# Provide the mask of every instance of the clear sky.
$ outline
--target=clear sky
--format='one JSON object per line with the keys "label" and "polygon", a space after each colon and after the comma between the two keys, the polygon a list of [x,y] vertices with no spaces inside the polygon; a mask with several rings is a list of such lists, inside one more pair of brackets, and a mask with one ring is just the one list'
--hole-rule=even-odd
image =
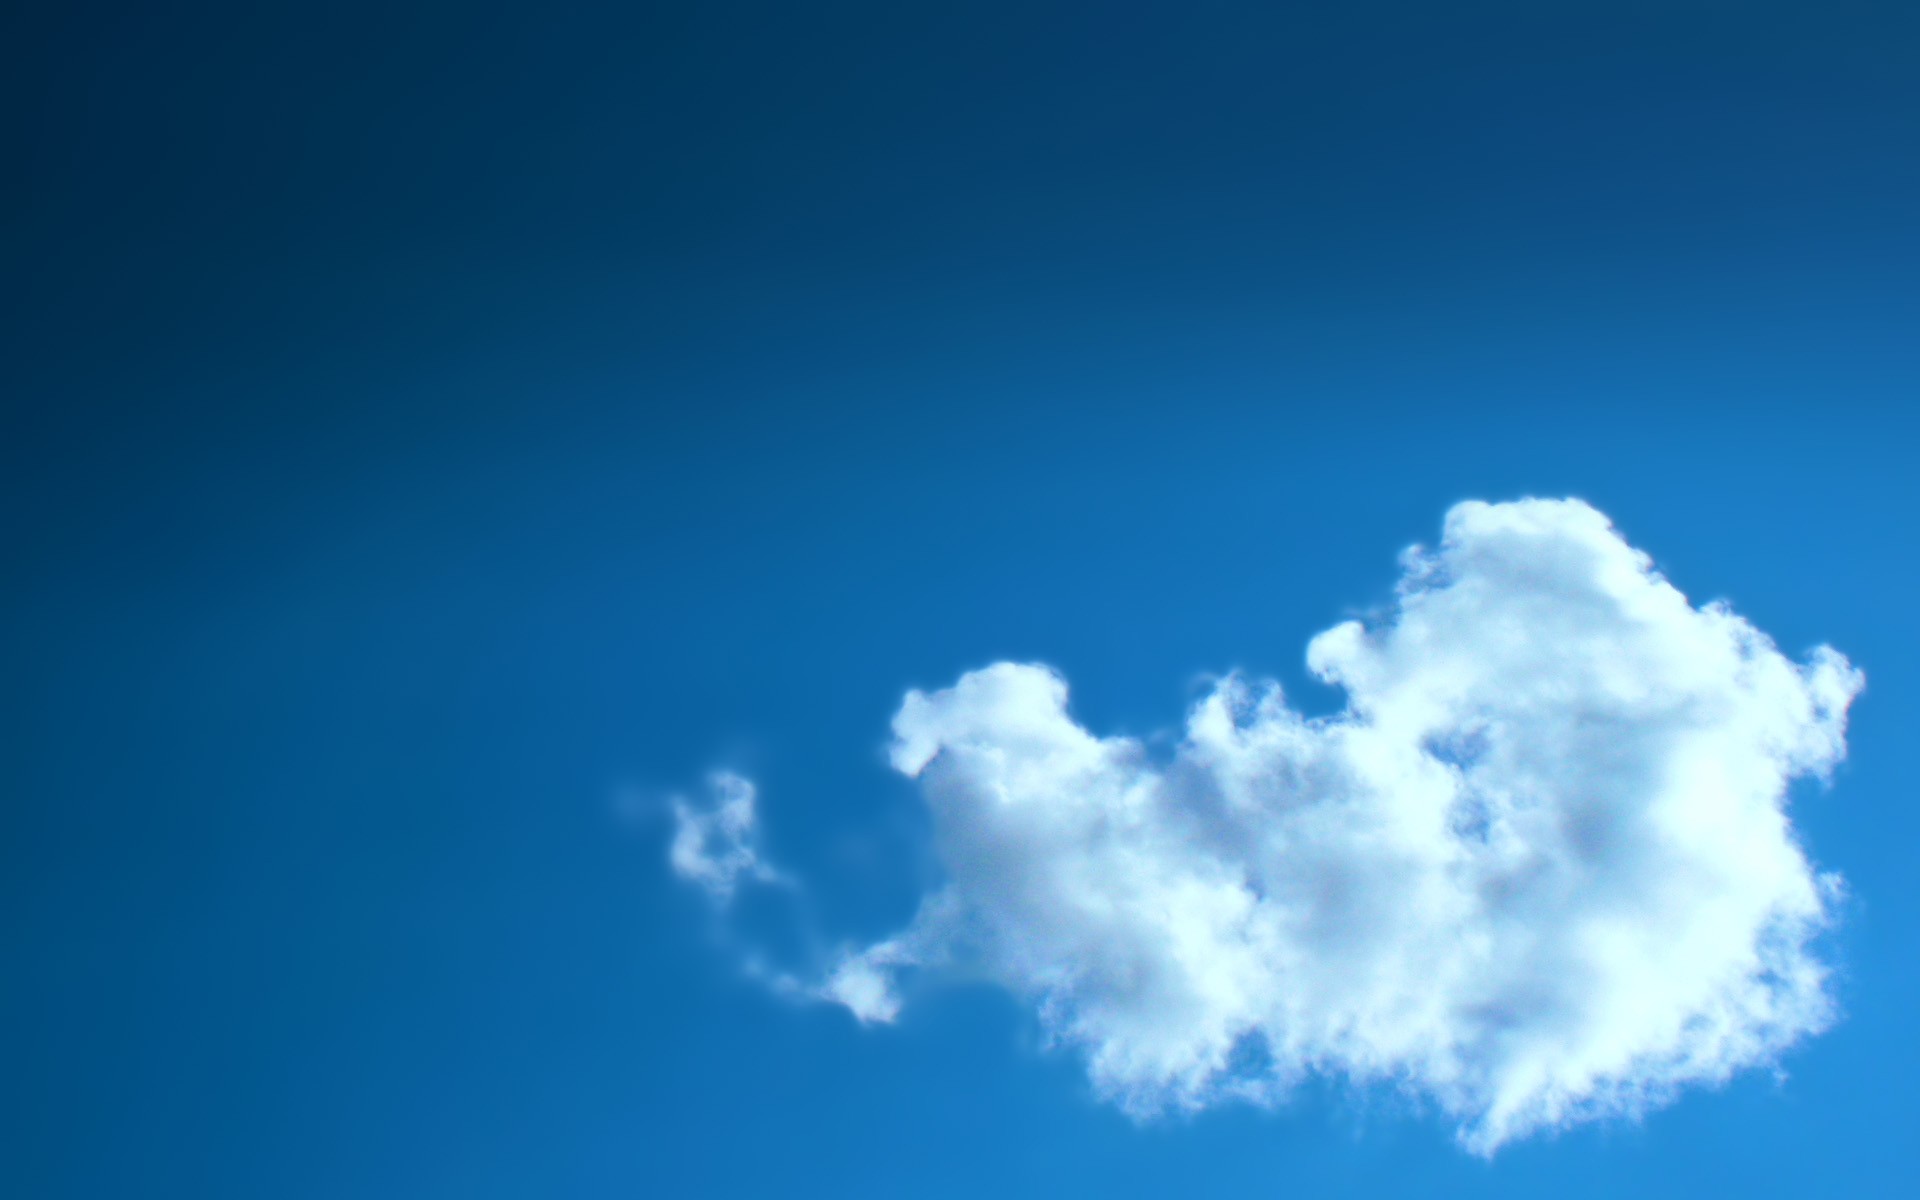
{"label": "clear sky", "polygon": [[[1920,1107],[1920,934],[1910,730],[1920,721],[1911,532],[1920,513],[1920,6],[1666,3],[1015,5],[53,5],[2,17],[0,313],[0,1192],[35,1197],[765,1196],[1903,1194]],[[1061,1045],[1004,959],[922,978],[891,1024],[771,991],[742,972],[748,947],[803,972],[913,927],[920,900],[966,872],[936,785],[888,765],[902,698],[999,661],[1047,664],[1069,683],[1075,722],[1170,764],[1188,711],[1225,671],[1278,681],[1297,710],[1336,715],[1350,697],[1308,670],[1308,641],[1354,616],[1389,624],[1403,548],[1436,542],[1456,501],[1580,496],[1695,604],[1724,598],[1793,661],[1830,644],[1866,674],[1831,781],[1791,783],[1791,844],[1846,884],[1803,954],[1831,969],[1832,1026],[1648,1114],[1542,1127],[1476,1155],[1423,1067],[1391,1059],[1415,1095],[1354,1082],[1341,1050],[1283,1095],[1136,1120],[1104,1093],[1095,1037]],[[696,802],[722,767],[757,786],[756,851],[796,883],[747,885],[724,910],[669,868],[670,795]],[[1053,935],[1034,915],[984,906],[1012,940]],[[1668,877],[1612,876],[1636,904]],[[1727,888],[1773,876],[1735,854]],[[1378,882],[1368,900],[1424,913]]]}

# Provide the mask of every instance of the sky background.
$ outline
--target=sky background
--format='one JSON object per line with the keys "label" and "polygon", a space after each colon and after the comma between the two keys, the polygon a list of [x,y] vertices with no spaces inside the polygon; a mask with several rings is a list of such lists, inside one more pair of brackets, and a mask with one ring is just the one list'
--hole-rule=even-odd
{"label": "sky background", "polygon": [[[0,254],[0,1191],[38,1197],[1256,1194],[1697,1195],[1702,1189],[1896,1196],[1918,1165],[1920,936],[1910,736],[1920,715],[1912,609],[1920,337],[1920,6],[1679,2],[1653,4],[983,5],[348,5],[39,6],[2,17]],[[1389,596],[1401,547],[1434,537],[1449,503],[1533,494],[1587,498],[1697,601],[1723,596],[1792,654],[1829,641],[1868,673],[1836,785],[1797,794],[1793,816],[1813,857],[1852,887],[1832,949],[1844,1022],[1788,1057],[1786,1084],[1752,1075],[1651,1116],[1511,1145],[1490,1164],[1457,1150],[1444,1121],[1317,1086],[1276,1114],[1236,1108],[1141,1128],[1093,1099],[1072,1056],[1039,1052],[1030,1013],[987,989],[946,990],[892,1029],[861,1031],[842,1010],[788,1006],[745,984],[664,862],[668,825],[621,812],[729,764],[759,781],[767,839],[836,933],[871,940],[905,923],[931,869],[914,788],[884,766],[886,722],[902,695],[1003,656],[1055,664],[1090,729],[1143,735],[1176,726],[1201,673],[1235,667],[1280,679],[1310,711],[1340,704],[1302,665],[1309,636]]]}

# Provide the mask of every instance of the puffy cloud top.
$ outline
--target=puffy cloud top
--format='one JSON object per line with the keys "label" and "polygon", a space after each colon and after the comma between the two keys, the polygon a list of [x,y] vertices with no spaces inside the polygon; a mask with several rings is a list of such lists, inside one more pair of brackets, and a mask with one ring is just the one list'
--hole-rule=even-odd
{"label": "puffy cloud top", "polygon": [[1271,1103],[1309,1072],[1390,1085],[1426,1098],[1457,1120],[1463,1145],[1486,1154],[1513,1137],[1598,1116],[1636,1114],[1690,1084],[1720,1082],[1831,1022],[1826,970],[1809,943],[1825,924],[1840,881],[1812,869],[1785,814],[1789,781],[1825,772],[1844,755],[1845,712],[1863,676],[1827,647],[1797,665],[1724,604],[1696,608],[1584,502],[1530,500],[1454,507],[1437,550],[1408,550],[1394,610],[1376,623],[1344,622],[1311,640],[1308,665],[1349,695],[1343,713],[1309,720],[1288,706],[1278,685],[1228,677],[1194,706],[1177,749],[1157,757],[1133,739],[1095,736],[1070,715],[1066,681],[1044,666],[998,662],[934,693],[909,692],[893,721],[892,765],[921,783],[947,878],[903,935],[845,957],[816,994],[844,1002],[865,1020],[893,1019],[902,968],[963,967],[1034,1003],[1050,1037],[1083,1052],[1095,1090],[1140,1116],[1238,1098]]}

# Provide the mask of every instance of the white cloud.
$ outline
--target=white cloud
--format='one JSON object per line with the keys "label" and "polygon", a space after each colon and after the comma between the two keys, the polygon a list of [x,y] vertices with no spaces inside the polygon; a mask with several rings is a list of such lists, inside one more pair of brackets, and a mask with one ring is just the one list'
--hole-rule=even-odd
{"label": "white cloud", "polygon": [[718,905],[729,904],[741,880],[779,884],[783,877],[763,860],[759,850],[756,790],[752,783],[734,772],[715,772],[709,779],[711,795],[704,804],[696,805],[679,796],[672,800],[675,829],[669,848],[669,861],[676,874],[706,891]]}
{"label": "white cloud", "polygon": [[[1437,550],[1408,550],[1395,610],[1374,626],[1347,621],[1311,640],[1308,665],[1349,695],[1344,713],[1307,720],[1286,704],[1277,685],[1228,677],[1193,707],[1177,750],[1157,757],[1134,739],[1095,736],[1068,714],[1066,682],[1045,666],[996,663],[934,693],[909,692],[894,719],[893,766],[921,783],[947,879],[901,936],[847,956],[811,994],[839,1001],[868,1022],[895,1017],[901,968],[964,968],[1033,1003],[1050,1038],[1083,1053],[1095,1090],[1141,1117],[1236,1098],[1275,1102],[1308,1073],[1390,1086],[1430,1101],[1458,1122],[1461,1143],[1484,1154],[1515,1137],[1596,1117],[1637,1114],[1683,1089],[1762,1063],[1833,1020],[1826,970],[1809,943],[1826,923],[1840,882],[1811,868],[1784,810],[1789,781],[1825,772],[1844,755],[1845,712],[1863,677],[1830,648],[1797,665],[1723,604],[1695,608],[1593,509],[1574,500],[1456,506]],[[744,840],[726,866],[681,871],[699,880],[762,869]]]}

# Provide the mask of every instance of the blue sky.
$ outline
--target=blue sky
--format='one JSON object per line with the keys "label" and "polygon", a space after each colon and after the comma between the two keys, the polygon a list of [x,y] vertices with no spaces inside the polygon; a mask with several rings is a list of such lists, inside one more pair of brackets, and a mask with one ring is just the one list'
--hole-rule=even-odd
{"label": "blue sky", "polygon": [[[1404,5],[906,10],[898,6],[582,6],[557,15],[452,5],[70,10],[8,16],[4,278],[0,769],[0,1174],[27,1196],[389,1196],[1180,1193],[1690,1195],[1704,1188],[1895,1195],[1915,1166],[1916,830],[1903,734],[1920,716],[1910,597],[1920,313],[1920,14],[1907,5]],[[1056,668],[1086,730],[1145,739],[1163,756],[1213,674],[1277,679],[1305,713],[1334,714],[1348,698],[1306,668],[1313,635],[1391,604],[1403,547],[1435,543],[1456,501],[1581,496],[1695,603],[1723,597],[1794,660],[1827,643],[1867,673],[1830,786],[1792,784],[1794,836],[1848,887],[1817,954],[1840,1019],[1779,1057],[1649,1114],[1532,1134],[1487,1160],[1461,1149],[1445,1112],[1320,1074],[1270,1110],[1232,1103],[1139,1124],[1100,1098],[1080,1049],[1048,1049],[1032,1002],[980,972],[929,982],[887,1026],[773,995],[740,973],[742,944],[805,963],[802,933],[856,947],[898,934],[953,866],[922,787],[888,765],[889,725],[904,696],[1004,659]],[[749,891],[723,916],[669,869],[666,802],[724,766],[756,782],[760,846],[802,889]]]}

